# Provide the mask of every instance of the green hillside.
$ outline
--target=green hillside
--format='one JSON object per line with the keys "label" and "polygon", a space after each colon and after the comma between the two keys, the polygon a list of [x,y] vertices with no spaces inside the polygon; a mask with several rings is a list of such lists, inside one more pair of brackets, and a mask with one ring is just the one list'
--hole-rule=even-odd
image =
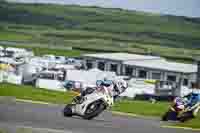
{"label": "green hillside", "polygon": [[118,9],[110,9],[94,7],[84,7],[72,5],[65,6],[63,5],[39,4],[21,4],[0,2],[0,43],[7,41],[7,42],[12,41],[28,46],[34,43],[39,43],[42,45],[72,46],[76,48],[115,51],[122,51],[138,53],[145,53],[150,52],[171,58],[175,58],[184,60],[186,59],[190,59],[194,56],[200,54],[200,18],[192,18],[169,16],[162,16],[154,14]]}

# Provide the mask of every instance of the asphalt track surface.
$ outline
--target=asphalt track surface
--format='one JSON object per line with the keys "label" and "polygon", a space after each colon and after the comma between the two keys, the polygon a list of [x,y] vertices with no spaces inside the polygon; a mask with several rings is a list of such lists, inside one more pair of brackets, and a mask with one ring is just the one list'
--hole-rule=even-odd
{"label": "asphalt track surface", "polygon": [[109,112],[104,113],[100,116],[95,119],[91,120],[84,120],[78,117],[74,117],[70,118],[63,117],[62,112],[64,105],[49,105],[35,104],[19,102],[0,102],[0,129],[2,125],[9,127],[13,127],[17,126],[22,127],[28,127],[40,129],[48,129],[53,132],[74,133],[194,133],[200,131],[195,131],[179,129],[163,128],[161,126],[163,123],[156,119],[144,119],[129,117],[113,115]]}

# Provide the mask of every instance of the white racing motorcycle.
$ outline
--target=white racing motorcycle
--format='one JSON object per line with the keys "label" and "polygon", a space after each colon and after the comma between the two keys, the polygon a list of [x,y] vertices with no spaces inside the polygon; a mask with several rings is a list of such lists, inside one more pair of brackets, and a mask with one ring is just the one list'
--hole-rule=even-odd
{"label": "white racing motorcycle", "polygon": [[102,81],[97,81],[97,88],[89,88],[84,91],[81,95],[74,98],[71,104],[66,105],[63,111],[64,116],[67,117],[71,117],[74,115],[82,117],[84,119],[90,120],[99,115],[105,110],[111,107],[113,107],[112,106],[114,102],[114,97],[125,91],[126,87],[127,88],[126,84],[120,83],[122,82],[115,83],[111,81],[110,83],[106,83]]}

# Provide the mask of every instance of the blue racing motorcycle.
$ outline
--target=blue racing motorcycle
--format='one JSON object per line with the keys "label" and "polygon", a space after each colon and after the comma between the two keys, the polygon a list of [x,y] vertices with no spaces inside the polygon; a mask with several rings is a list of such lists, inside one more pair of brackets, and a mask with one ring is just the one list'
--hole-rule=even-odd
{"label": "blue racing motorcycle", "polygon": [[196,93],[191,93],[187,96],[182,98],[178,97],[175,98],[172,103],[168,111],[162,116],[162,120],[165,121],[171,120],[172,121],[176,121],[183,122],[187,121],[196,117],[198,112],[200,108],[200,94]]}

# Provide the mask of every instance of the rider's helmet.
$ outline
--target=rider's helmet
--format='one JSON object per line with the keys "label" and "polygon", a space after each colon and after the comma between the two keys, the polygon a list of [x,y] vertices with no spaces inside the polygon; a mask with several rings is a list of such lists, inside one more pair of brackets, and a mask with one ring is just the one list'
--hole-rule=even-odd
{"label": "rider's helmet", "polygon": [[115,91],[116,91],[120,94],[124,92],[128,87],[128,85],[126,81],[122,79],[119,79],[114,81],[115,87],[114,86]]}

